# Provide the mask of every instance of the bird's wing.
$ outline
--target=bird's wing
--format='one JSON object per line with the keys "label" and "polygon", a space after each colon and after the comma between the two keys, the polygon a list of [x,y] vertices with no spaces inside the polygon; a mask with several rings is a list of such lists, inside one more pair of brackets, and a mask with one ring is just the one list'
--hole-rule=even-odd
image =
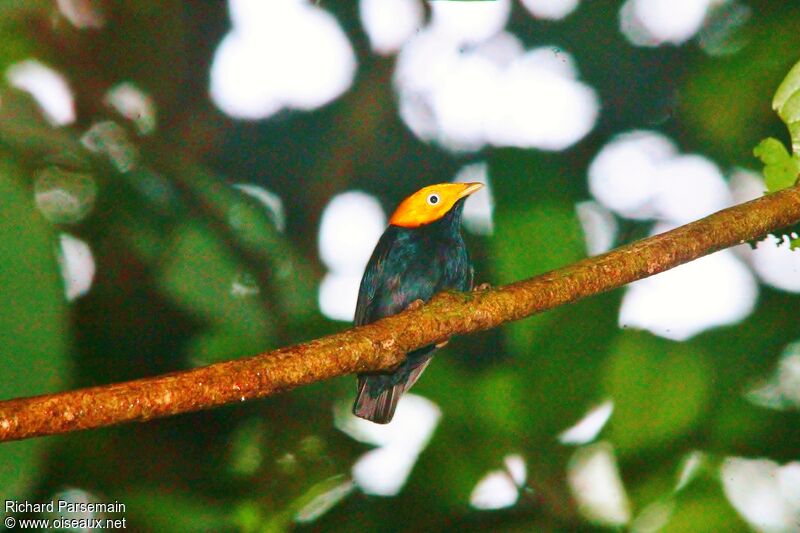
{"label": "bird's wing", "polygon": [[400,312],[414,301],[420,299],[427,301],[433,295],[441,277],[440,265],[430,262],[425,262],[426,256],[421,254],[410,241],[392,232],[390,228],[381,238],[373,253],[361,282],[354,321],[356,325],[362,325]]}
{"label": "bird's wing", "polygon": [[376,308],[376,297],[386,283],[386,269],[388,256],[391,249],[391,246],[383,236],[373,252],[361,281],[354,320],[356,327],[373,321],[381,317]]}
{"label": "bird's wing", "polygon": [[370,318],[377,289],[380,284],[384,274],[384,267],[387,256],[391,247],[388,239],[386,233],[384,233],[377,244],[371,256],[361,281],[358,296],[354,320],[354,324],[357,326],[365,324],[371,321]]}

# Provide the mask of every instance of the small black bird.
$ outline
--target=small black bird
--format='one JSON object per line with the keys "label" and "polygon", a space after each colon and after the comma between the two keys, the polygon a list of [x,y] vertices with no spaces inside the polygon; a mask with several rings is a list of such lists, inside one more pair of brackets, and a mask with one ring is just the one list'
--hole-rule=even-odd
{"label": "small black bird", "polygon": [[[362,325],[400,312],[418,300],[427,301],[436,293],[446,290],[470,291],[473,283],[473,272],[460,229],[463,209],[467,196],[483,187],[482,183],[445,183],[425,187],[404,200],[394,212],[369,261],[361,282],[355,315],[355,325]],[[353,409],[354,415],[384,425],[392,420],[399,397],[414,385],[430,361],[436,346],[430,345],[408,353],[405,361],[393,371],[364,373],[358,375],[358,390]]]}

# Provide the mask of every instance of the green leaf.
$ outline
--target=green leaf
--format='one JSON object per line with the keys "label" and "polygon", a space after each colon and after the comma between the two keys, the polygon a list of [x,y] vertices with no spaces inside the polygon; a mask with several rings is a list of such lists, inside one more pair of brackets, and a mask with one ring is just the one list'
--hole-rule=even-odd
{"label": "green leaf", "polygon": [[797,155],[793,156],[789,154],[784,145],[778,140],[774,138],[768,138],[761,141],[755,148],[753,152],[765,165],[763,172],[766,184],[769,192],[774,192],[794,185],[800,173],[800,160]]}
{"label": "green leaf", "polygon": [[[6,158],[0,158],[0,197],[3,203],[3,214],[0,218],[0,318],[0,344],[3,358],[2,377],[0,381],[0,400],[53,392],[63,388],[67,371],[67,325],[63,284],[58,271],[52,232],[34,207],[32,194],[19,185],[23,179],[20,169]],[[0,499],[21,499],[40,477],[40,456],[47,441],[39,439],[27,441],[0,444]]]}
{"label": "green leaf", "polygon": [[784,107],[787,102],[800,91],[800,61],[794,65],[778,88],[773,98],[772,105],[774,110],[778,110]]}
{"label": "green leaf", "polygon": [[773,108],[778,114],[787,126],[791,135],[793,151],[795,154],[800,153],[800,62],[797,62],[787,75],[779,87],[774,96],[772,104]]}
{"label": "green leaf", "polygon": [[765,165],[774,165],[784,163],[786,159],[791,157],[783,144],[777,139],[771,137],[761,141],[753,150],[754,155],[760,159]]}

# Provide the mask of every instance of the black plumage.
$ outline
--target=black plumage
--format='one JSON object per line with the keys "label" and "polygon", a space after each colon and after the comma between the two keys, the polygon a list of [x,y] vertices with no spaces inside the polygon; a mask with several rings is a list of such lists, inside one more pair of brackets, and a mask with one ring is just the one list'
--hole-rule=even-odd
{"label": "black plumage", "polygon": [[[416,300],[428,301],[435,293],[447,290],[466,291],[472,289],[473,275],[466,247],[460,229],[465,198],[460,198],[444,216],[431,223],[412,228],[390,225],[382,235],[371,257],[361,282],[355,317],[355,325],[362,325],[402,311]],[[391,422],[399,397],[415,383],[428,364],[436,348],[432,345],[411,352],[400,366],[389,372],[362,373],[358,377],[358,394],[353,407],[353,414],[377,423]]]}

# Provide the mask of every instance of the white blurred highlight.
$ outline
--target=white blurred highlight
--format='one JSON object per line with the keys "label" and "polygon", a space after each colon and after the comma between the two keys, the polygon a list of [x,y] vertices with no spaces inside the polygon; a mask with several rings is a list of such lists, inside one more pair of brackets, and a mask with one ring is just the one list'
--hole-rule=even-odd
{"label": "white blurred highlight", "polygon": [[488,171],[488,164],[483,162],[466,165],[461,168],[456,175],[453,181],[459,183],[481,182],[485,185],[482,189],[472,194],[465,204],[463,214],[463,223],[467,230],[474,234],[489,235],[493,234],[493,216],[494,204]]}
{"label": "white blurred highlight", "polygon": [[[92,510],[93,504],[101,503],[103,500],[92,493],[80,488],[72,487],[67,487],[52,495],[50,501],[59,502],[60,507],[64,501],[63,509],[58,510],[59,516],[71,521],[78,520],[91,524],[91,520],[102,513]],[[81,529],[74,529],[74,531],[92,531],[89,528]]]}
{"label": "white blurred highlight", "polygon": [[630,533],[659,533],[669,521],[675,508],[675,502],[671,499],[664,499],[655,501],[647,505],[636,517],[630,525]]}
{"label": "white blurred highlight", "polygon": [[348,321],[353,320],[357,303],[357,296],[362,275],[361,273],[345,273],[329,272],[324,276],[319,289],[318,299],[321,313],[332,320]]}
{"label": "white blurred highlight", "polygon": [[507,455],[504,459],[505,469],[492,471],[486,474],[475,486],[470,496],[470,505],[479,510],[493,510],[511,507],[518,501],[520,488],[524,486],[527,476],[527,468],[524,459],[519,455]]}
{"label": "white blurred highlight", "polygon": [[92,285],[95,273],[95,262],[89,245],[84,241],[66,233],[62,233],[59,237],[59,249],[58,260],[65,288],[65,294],[67,301],[72,301],[88,293]]}
{"label": "white blurred highlight", "polygon": [[618,469],[612,446],[605,441],[579,448],[573,455],[568,466],[568,483],[581,513],[589,520],[598,524],[610,527],[618,527],[627,524],[631,518],[630,506]]}
{"label": "white blurred highlight", "polygon": [[675,490],[679,491],[686,487],[695,478],[706,461],[705,453],[695,450],[686,455],[681,466],[676,484]]}
{"label": "white blurred highlight", "polygon": [[779,410],[800,408],[800,342],[796,342],[787,346],[783,352],[773,375],[768,379],[762,382],[746,394],[748,400],[759,406]]}
{"label": "white blurred highlight", "polygon": [[[758,294],[758,286],[750,270],[729,250],[723,250],[648,278],[637,281],[630,285],[623,298],[619,318],[620,326],[644,329],[662,337],[678,341],[686,340],[710,328],[738,323],[749,315],[754,309]],[[664,226],[657,226],[656,233],[669,228]]]}
{"label": "white blurred highlight", "polygon": [[91,28],[96,29],[105,26],[105,19],[98,0],[57,0],[57,6],[62,15],[74,26],[79,29],[86,29]]}
{"label": "white blurred highlight", "polygon": [[594,126],[599,112],[599,104],[596,94],[592,88],[578,81],[564,69],[558,70],[551,68],[552,63],[541,61],[543,51],[570,68],[573,63],[570,54],[553,47],[528,52],[516,61],[504,72],[490,107],[488,138],[491,144],[498,146],[512,146],[556,151],[566,149],[589,133]]}
{"label": "white blurred highlight", "polygon": [[783,533],[800,531],[800,462],[792,462],[783,466],[766,459],[753,459],[733,457],[726,459],[720,467],[720,475],[725,493],[732,506],[755,530],[767,533]]}
{"label": "white blurred highlight", "polygon": [[[741,169],[734,170],[729,186],[717,165],[703,156],[679,154],[673,142],[657,132],[634,131],[615,138],[599,151],[589,167],[589,188],[597,202],[625,218],[659,221],[652,234],[660,233],[711,214],[733,204],[760,196],[763,192],[763,182],[752,172]],[[619,320],[621,325],[645,329],[657,335],[674,340],[685,340],[709,328],[737,323],[750,314],[756,305],[758,289],[754,275],[738,257],[748,260],[761,277],[780,283],[792,283],[800,266],[800,259],[791,267],[787,249],[766,248],[752,253],[746,246],[714,254],[630,285],[623,299]],[[592,228],[592,221],[582,222],[585,228]],[[594,213],[593,218],[600,224],[600,217]],[[777,261],[781,256],[786,262]]]}
{"label": "white blurred highlight", "polygon": [[384,496],[392,496],[399,493],[406,481],[419,455],[427,445],[441,417],[441,412],[437,405],[424,397],[412,394],[405,394],[400,399],[393,421],[386,425],[379,425],[354,416],[350,412],[348,404],[339,404],[334,411],[334,423],[337,428],[356,440],[379,446],[361,456],[354,465],[352,471],[353,478],[362,491],[368,494]]}
{"label": "white blurred highlight", "polygon": [[729,189],[718,167],[708,159],[698,155],[681,155],[664,162],[657,170],[658,189],[655,198],[655,207],[656,217],[679,224],[685,224],[703,217],[730,206],[732,201]]}
{"label": "white blurred highlight", "polygon": [[215,54],[211,69],[210,95],[216,106],[232,117],[251,120],[267,118],[283,108],[309,110],[325,105],[343,93],[351,84],[356,70],[356,59],[351,45],[335,18],[323,9],[299,0],[285,0],[269,2],[250,0],[230,0],[229,5],[234,29],[224,37]]}
{"label": "white blurred highlight", "polygon": [[123,82],[111,88],[104,97],[104,103],[113,108],[121,115],[134,123],[139,133],[143,135],[148,135],[154,132],[156,127],[156,114],[155,105],[151,97],[146,94],[134,84],[129,82]]}
{"label": "white blurred highlight", "polygon": [[588,255],[593,256],[609,251],[615,242],[618,231],[618,223],[612,212],[599,203],[594,201],[585,201],[576,204],[576,211],[580,225],[583,231]]}
{"label": "white blurred highlight", "polygon": [[319,518],[347,496],[352,493],[355,488],[355,484],[351,479],[346,479],[339,484],[319,495],[314,498],[300,509],[295,516],[295,521],[301,523],[309,523]]}
{"label": "white blurred highlight", "polygon": [[711,57],[728,56],[737,53],[748,44],[750,38],[744,35],[743,28],[753,16],[753,8],[737,0],[715,0],[712,4],[706,15],[703,27],[697,35],[697,41],[700,48]]}
{"label": "white blurred highlight", "polygon": [[390,446],[372,450],[361,456],[352,468],[352,475],[363,492],[367,494],[383,496],[393,496],[399,493],[411,472],[416,461],[416,455],[399,446]]}
{"label": "white blurred highlight", "polygon": [[256,279],[248,273],[244,272],[240,272],[231,280],[230,293],[232,297],[239,298],[247,298],[258,295],[260,292],[260,288]]}
{"label": "white blurred highlight", "polygon": [[788,292],[800,292],[800,250],[791,250],[788,237],[783,236],[782,240],[770,234],[767,238],[757,243],[755,250],[747,249],[743,252],[748,258],[753,269],[763,282],[775,288]]}
{"label": "white blurred highlight", "polygon": [[258,185],[241,183],[232,186],[245,194],[255,199],[264,207],[278,231],[282,232],[285,230],[286,220],[283,203],[280,197],[276,194]]}
{"label": "white blurred highlight", "polygon": [[386,226],[386,217],[379,202],[372,196],[360,191],[351,191],[334,196],[323,211],[318,241],[320,257],[329,270],[320,287],[319,298],[320,310],[328,317],[337,320],[349,321],[353,319],[356,305],[358,289],[363,272],[374,248]]}
{"label": "white blurred highlight", "polygon": [[138,148],[130,141],[126,130],[114,121],[101,121],[92,125],[81,137],[81,142],[89,151],[106,155],[117,170],[124,173],[134,170],[138,162],[139,156]]}
{"label": "white blurred highlight", "polygon": [[627,218],[651,218],[655,215],[653,203],[659,188],[659,167],[677,154],[677,149],[672,141],[658,133],[647,131],[635,131],[619,136],[603,147],[593,160],[589,168],[589,187],[592,194],[601,204]]}
{"label": "white blurred highlight", "polygon": [[[472,46],[462,47],[432,26],[410,40],[399,55],[394,79],[400,101],[400,116],[414,134],[426,141],[435,141],[454,151],[477,150],[486,145],[563,150],[584,137],[594,126],[599,110],[598,99],[593,89],[578,81],[574,61],[569,54],[555,47],[544,47],[525,52],[519,40],[511,34],[503,32]],[[439,6],[456,2],[436,2]],[[493,2],[475,2],[472,4],[489,4]]]}
{"label": "white blurred highlight", "polygon": [[29,59],[9,66],[6,72],[6,78],[9,84],[14,87],[29,93],[42,109],[47,119],[55,126],[62,126],[74,122],[76,118],[73,95],[65,78],[59,73],[35,59]]}
{"label": "white blurred highlight", "polygon": [[335,195],[325,208],[322,215],[319,238],[319,246],[321,259],[329,269],[339,272],[357,272],[364,269],[375,245],[386,227],[386,217],[380,204],[374,196],[358,191],[351,191]]}
{"label": "white blurred highlight", "polygon": [[729,181],[729,184],[734,204],[740,204],[763,196],[766,190],[766,186],[761,174],[747,169],[737,168],[732,171]]}
{"label": "white blurred highlight", "polygon": [[558,436],[558,440],[563,444],[570,444],[575,445],[582,444],[586,444],[594,440],[598,435],[610,418],[613,412],[614,404],[610,399],[589,410],[583,418],[573,426],[564,431]]}
{"label": "white blurred highlight", "polygon": [[56,166],[51,166],[34,171],[34,196],[36,205],[40,212],[48,221],[58,224],[69,224],[78,222],[86,217],[92,211],[97,195],[97,187],[91,174],[85,173],[68,171]]}
{"label": "white blurred highlight", "polygon": [[523,6],[536,18],[556,20],[562,19],[574,11],[578,6],[580,0],[522,0]]}
{"label": "white blurred highlight", "polygon": [[460,2],[444,1],[430,2],[432,14],[431,26],[433,30],[458,45],[465,44],[473,44],[486,40],[500,31],[504,28],[508,20],[511,8],[511,0],[495,0],[491,1]]}
{"label": "white blurred highlight", "polygon": [[422,4],[420,0],[361,0],[359,4],[359,12],[362,25],[370,41],[372,49],[377,53],[385,55],[397,52],[408,39],[422,27],[424,15]]}
{"label": "white blurred highlight", "polygon": [[620,10],[620,26],[622,32],[632,44],[639,46],[658,46],[666,43],[679,45],[690,39],[699,31],[714,0],[627,0]]}

